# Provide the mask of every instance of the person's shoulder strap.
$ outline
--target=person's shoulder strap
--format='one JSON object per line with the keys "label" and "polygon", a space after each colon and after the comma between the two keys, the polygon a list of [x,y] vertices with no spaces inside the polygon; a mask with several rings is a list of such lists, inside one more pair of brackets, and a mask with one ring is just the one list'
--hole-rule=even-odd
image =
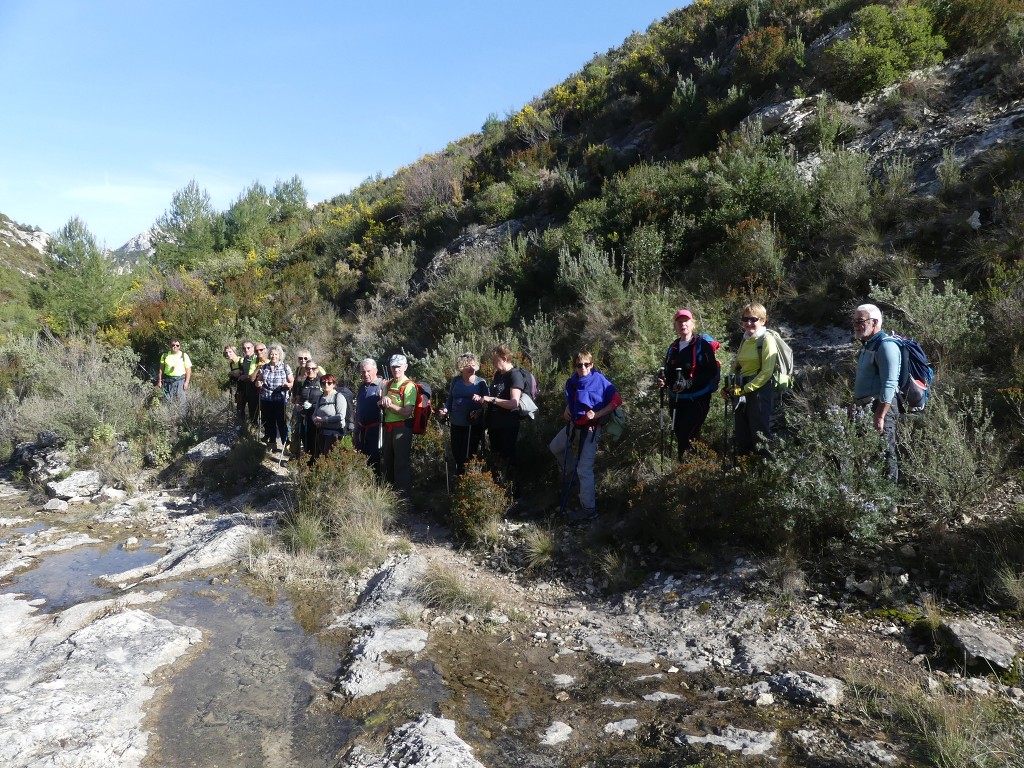
{"label": "person's shoulder strap", "polygon": [[678,351],[678,347],[680,339],[678,337],[668,346],[664,360],[664,366],[667,367],[674,351]]}

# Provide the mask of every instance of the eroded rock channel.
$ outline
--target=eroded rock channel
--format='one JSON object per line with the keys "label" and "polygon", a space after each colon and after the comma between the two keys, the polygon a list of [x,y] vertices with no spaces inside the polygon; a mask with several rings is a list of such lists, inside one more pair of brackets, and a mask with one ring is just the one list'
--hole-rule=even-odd
{"label": "eroded rock channel", "polygon": [[[967,695],[1024,699],[1019,690],[971,677],[960,681],[930,675],[909,639],[889,621],[865,618],[839,597],[814,593],[799,601],[783,600],[766,588],[763,568],[742,558],[702,572],[651,572],[639,588],[608,598],[561,580],[523,580],[485,568],[443,541],[416,545],[352,579],[345,589],[303,598],[257,587],[247,579],[244,561],[248,538],[272,526],[281,511],[273,500],[211,500],[171,491],[105,496],[100,488],[51,510],[9,483],[0,489],[0,763],[11,766],[508,766],[809,764],[858,766],[914,764],[916,754],[852,704],[850,690],[873,674],[941,687],[963,685]],[[440,563],[497,594],[496,608],[482,615],[430,611],[419,603],[415,587],[425,570]],[[988,628],[1017,655],[1024,646],[1019,626],[987,617]]]}

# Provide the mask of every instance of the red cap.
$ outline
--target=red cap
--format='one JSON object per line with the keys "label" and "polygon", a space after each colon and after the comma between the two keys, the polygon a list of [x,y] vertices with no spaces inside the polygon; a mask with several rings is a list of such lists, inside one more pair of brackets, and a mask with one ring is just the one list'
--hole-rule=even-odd
{"label": "red cap", "polygon": [[677,320],[681,317],[692,320],[693,319],[693,315],[690,310],[684,308],[677,311],[674,317],[675,320]]}

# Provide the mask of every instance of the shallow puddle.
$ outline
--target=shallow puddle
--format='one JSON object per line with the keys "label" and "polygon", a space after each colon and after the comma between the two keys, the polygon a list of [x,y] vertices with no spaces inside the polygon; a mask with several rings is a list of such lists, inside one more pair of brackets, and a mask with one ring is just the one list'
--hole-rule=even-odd
{"label": "shallow puddle", "polygon": [[0,545],[1,545],[19,538],[25,536],[35,533],[48,527],[46,523],[40,522],[32,523],[9,527],[4,527],[0,526]]}
{"label": "shallow puddle", "polygon": [[82,602],[114,596],[120,591],[114,586],[96,583],[97,577],[117,573],[149,564],[159,559],[164,553],[164,549],[147,547],[144,541],[139,549],[127,550],[114,543],[81,546],[68,551],[43,555],[31,569],[19,573],[4,590],[23,594],[32,599],[43,598],[46,602],[42,609],[46,612],[60,611]]}
{"label": "shallow puddle", "polygon": [[193,583],[160,585],[177,591],[171,598],[150,610],[159,617],[203,629],[205,645],[200,653],[167,684],[146,727],[154,733],[145,767],[166,766],[238,767],[333,766],[348,744],[355,724],[335,714],[328,698],[347,646],[340,638],[324,640],[308,634],[296,620],[294,606],[286,600],[265,600],[238,583]]}

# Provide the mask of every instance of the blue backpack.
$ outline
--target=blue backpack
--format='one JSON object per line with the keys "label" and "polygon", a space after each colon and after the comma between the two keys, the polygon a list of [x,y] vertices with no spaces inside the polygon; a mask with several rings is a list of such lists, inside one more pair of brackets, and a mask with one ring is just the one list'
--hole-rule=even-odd
{"label": "blue backpack", "polygon": [[897,387],[900,400],[905,412],[916,413],[924,410],[930,394],[930,390],[934,376],[934,370],[919,342],[913,339],[895,334],[890,334],[880,342],[892,341],[898,344],[901,351],[901,369]]}

